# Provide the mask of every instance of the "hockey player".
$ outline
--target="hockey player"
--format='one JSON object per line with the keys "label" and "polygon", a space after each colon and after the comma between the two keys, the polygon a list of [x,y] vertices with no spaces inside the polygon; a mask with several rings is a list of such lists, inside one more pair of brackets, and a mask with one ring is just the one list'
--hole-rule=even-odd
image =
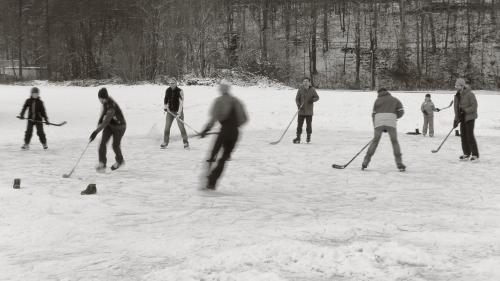
{"label": "hockey player", "polygon": [[167,112],[166,117],[166,122],[164,132],[164,140],[162,144],[161,143],[161,148],[164,149],[168,146],[170,134],[170,130],[174,119],[177,119],[177,123],[180,130],[182,136],[185,149],[189,148],[189,144],[187,134],[184,125],[180,120],[184,120],[183,104],[184,100],[184,94],[182,89],[177,86],[177,82],[173,79],[170,83],[170,87],[166,91],[164,99],[164,111]]}
{"label": "hockey player", "polygon": [[391,95],[386,89],[382,88],[378,90],[378,97],[375,102],[372,115],[374,127],[374,137],[362,164],[362,170],[366,169],[370,161],[376,150],[383,132],[388,132],[392,145],[397,167],[400,171],[405,171],[406,168],[402,161],[402,156],[400,146],[397,137],[397,119],[401,118],[404,114],[403,104],[396,98]]}
{"label": "hockey player", "polygon": [[463,155],[459,157],[460,160],[467,161],[467,160],[476,161],[479,159],[479,153],[474,133],[475,120],[477,119],[478,115],[477,111],[478,105],[475,95],[471,90],[470,84],[466,82],[463,78],[456,79],[455,87],[458,91],[454,98],[454,108],[455,116],[453,126],[455,129],[460,123],[461,140]]}
{"label": "hockey player", "polygon": [[[215,146],[220,144],[223,150],[222,156],[218,161],[216,167],[209,172],[206,189],[216,190],[216,184],[224,169],[225,163],[231,156],[232,151],[235,147],[238,140],[240,126],[247,122],[247,116],[243,104],[235,97],[230,94],[230,85],[227,81],[222,80],[219,85],[219,89],[221,96],[216,99],[212,107],[209,121],[205,128],[200,135],[201,139],[205,137],[216,121],[217,121],[221,124],[221,128],[214,145]],[[218,152],[216,147],[213,148]],[[208,168],[212,168],[210,164]]]}
{"label": "hockey player", "polygon": [[432,137],[434,136],[434,112],[439,112],[440,110],[438,107],[437,109],[431,99],[431,95],[429,94],[425,94],[425,99],[422,105],[421,106],[421,110],[423,114],[424,120],[422,133],[424,137],[425,136],[427,135],[428,128],[429,130],[429,136]]}
{"label": "hockey player", "polygon": [[302,129],[305,120],[306,122],[306,128],[307,138],[306,140],[309,144],[311,140],[312,128],[312,121],[314,110],[314,102],[318,102],[319,98],[314,87],[312,87],[311,82],[309,78],[304,78],[303,80],[302,87],[298,91],[296,95],[296,104],[299,111],[298,118],[296,137],[292,142],[296,144],[300,143],[301,139]]}
{"label": "hockey player", "polygon": [[106,156],[107,144],[112,136],[113,138],[112,146],[115,154],[116,163],[111,166],[111,170],[115,170],[124,164],[124,160],[121,149],[121,140],[126,130],[126,122],[123,114],[117,103],[109,96],[106,88],[101,88],[98,93],[98,97],[102,105],[102,112],[98,122],[98,127],[94,130],[90,136],[90,141],[92,142],[100,131],[103,131],[102,138],[99,147],[99,163],[96,169],[99,172],[104,172],[106,168],[107,160]]}
{"label": "hockey player", "polygon": [[33,87],[30,92],[31,92],[31,96],[26,100],[20,113],[18,118],[25,119],[24,115],[27,110],[28,114],[27,128],[25,132],[24,143],[22,147],[23,150],[28,150],[33,131],[33,127],[36,127],[38,137],[44,149],[48,149],[46,136],[44,131],[43,122],[48,123],[49,122],[44,105],[43,101],[40,99],[39,90],[37,87]]}

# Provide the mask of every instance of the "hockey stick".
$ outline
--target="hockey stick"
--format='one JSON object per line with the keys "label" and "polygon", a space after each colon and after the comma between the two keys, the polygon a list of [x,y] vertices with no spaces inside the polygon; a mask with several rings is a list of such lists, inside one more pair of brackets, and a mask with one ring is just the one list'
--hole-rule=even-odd
{"label": "hockey stick", "polygon": [[279,143],[283,138],[293,122],[300,111],[302,107],[305,104],[301,104],[298,110],[297,111],[294,115],[292,119],[281,136],[278,140],[270,143],[271,145],[275,145]]}
{"label": "hockey stick", "polygon": [[439,110],[441,111],[449,108],[453,105],[454,101],[452,100],[449,106],[442,108]]}
{"label": "hockey stick", "polygon": [[332,168],[339,169],[344,169],[360,155],[373,141],[373,139],[365,145],[349,162],[343,165],[334,164],[333,163]]}
{"label": "hockey stick", "polygon": [[68,123],[65,121],[64,121],[60,123],[53,123],[44,121],[40,121],[31,119],[24,118],[20,116],[17,116],[18,119],[31,121],[37,123],[43,123],[48,125],[57,126],[62,126],[66,124]]}
{"label": "hockey stick", "polygon": [[198,131],[193,128],[183,120],[177,115],[174,114],[168,110],[166,112],[168,113],[179,121],[184,125],[192,130],[198,135],[201,134]]}
{"label": "hockey stick", "polygon": [[454,130],[456,128],[452,128],[450,131],[441,143],[437,149],[430,151],[433,153],[437,153],[441,148],[451,134]]}
{"label": "hockey stick", "polygon": [[63,178],[67,178],[71,177],[72,174],[78,165],[80,161],[84,155],[88,148],[91,142],[89,141],[82,153],[78,159],[75,165],[72,169],[68,174],[63,174]]}

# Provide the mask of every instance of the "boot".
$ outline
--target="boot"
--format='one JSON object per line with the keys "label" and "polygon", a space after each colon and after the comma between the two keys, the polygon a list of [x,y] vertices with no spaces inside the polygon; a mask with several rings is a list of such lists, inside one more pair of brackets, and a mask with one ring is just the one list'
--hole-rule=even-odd
{"label": "boot", "polygon": [[299,144],[301,140],[300,135],[296,135],[298,136],[294,139],[293,140],[294,145],[295,144]]}
{"label": "boot", "polygon": [[89,184],[86,189],[81,192],[81,195],[88,195],[95,194],[97,192],[96,188],[96,184]]}
{"label": "boot", "polygon": [[29,144],[25,143],[21,148],[23,150],[29,150]]}
{"label": "boot", "polygon": [[167,143],[163,142],[160,146],[161,149],[166,149],[167,147]]}
{"label": "boot", "polygon": [[189,144],[190,143],[186,142],[184,144],[184,149],[189,149]]}
{"label": "boot", "polygon": [[125,162],[120,162],[122,163],[117,162],[115,163],[111,166],[111,170],[114,170],[112,171],[116,170],[121,167],[121,166],[125,164]]}
{"label": "boot", "polygon": [[42,144],[43,148],[44,149],[46,149],[44,150],[48,149],[48,145],[45,143]]}
{"label": "boot", "polygon": [[311,134],[308,134],[306,140],[307,143],[310,143],[311,141]]}
{"label": "boot", "polygon": [[105,164],[101,162],[99,162],[99,163],[96,167],[96,171],[100,173],[104,173],[106,169],[106,164]]}
{"label": "boot", "polygon": [[397,168],[398,168],[400,172],[405,172],[406,170],[406,166],[404,164],[400,163],[398,165],[397,163]]}

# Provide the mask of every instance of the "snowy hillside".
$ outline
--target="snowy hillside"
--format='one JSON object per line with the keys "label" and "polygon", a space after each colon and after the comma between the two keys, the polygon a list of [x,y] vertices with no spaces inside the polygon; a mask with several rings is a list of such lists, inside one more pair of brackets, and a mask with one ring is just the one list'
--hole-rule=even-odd
{"label": "snowy hillside", "polygon": [[[26,123],[15,118],[29,92],[29,87],[0,85],[0,280],[275,280],[500,280],[500,158],[500,95],[492,92],[478,93],[479,112],[476,133],[482,160],[476,164],[456,161],[461,152],[459,138],[452,136],[439,153],[431,154],[451,128],[453,117],[452,109],[437,113],[435,118],[436,138],[427,138],[403,134],[421,127],[422,117],[420,109],[425,93],[393,93],[405,105],[406,115],[398,123],[399,137],[407,172],[402,174],[396,169],[388,136],[384,135],[368,170],[360,171],[361,157],[345,170],[333,170],[332,163],[344,164],[372,137],[371,110],[376,94],[372,92],[318,91],[321,100],[316,104],[311,144],[293,145],[295,122],[282,143],[274,146],[268,144],[279,137],[295,112],[295,90],[249,87],[232,90],[245,103],[251,119],[215,193],[198,191],[212,139],[190,139],[191,150],[183,150],[177,125],[172,126],[173,140],[167,150],[159,150],[164,123],[163,102],[164,86],[111,86],[107,89],[123,110],[128,125],[122,145],[126,166],[115,172],[96,174],[94,167],[97,163],[97,141],[93,143],[72,177],[64,180],[61,176],[71,169],[95,127],[100,111],[96,88],[41,86],[41,95],[52,122],[68,121],[64,127],[46,127],[49,149],[44,152],[35,133],[29,151],[20,151]],[[211,103],[218,94],[213,87],[185,86],[185,121],[198,130],[204,126]],[[447,106],[453,98],[453,92],[432,93],[437,108]],[[84,197],[79,194],[90,183],[97,183],[98,194]],[[21,190],[12,189],[13,178],[21,178]],[[107,157],[112,161],[113,153],[109,148]]]}

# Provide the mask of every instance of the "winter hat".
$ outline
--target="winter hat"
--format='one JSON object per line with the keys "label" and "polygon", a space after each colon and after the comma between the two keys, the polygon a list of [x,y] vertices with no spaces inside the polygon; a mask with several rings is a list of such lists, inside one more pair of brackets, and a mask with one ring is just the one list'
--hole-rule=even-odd
{"label": "winter hat", "polygon": [[33,87],[32,89],[31,87],[31,94],[35,93],[39,94],[39,89],[37,87]]}
{"label": "winter hat", "polygon": [[430,99],[431,95],[430,94],[426,94],[425,96],[426,98],[429,97]]}
{"label": "winter hat", "polygon": [[109,96],[106,88],[101,88],[98,93],[98,97],[103,99],[107,99]]}
{"label": "winter hat", "polygon": [[455,85],[460,87],[464,87],[466,86],[466,82],[465,79],[461,78],[458,78],[456,81]]}
{"label": "winter hat", "polygon": [[379,93],[388,92],[386,88],[380,88],[377,92]]}

